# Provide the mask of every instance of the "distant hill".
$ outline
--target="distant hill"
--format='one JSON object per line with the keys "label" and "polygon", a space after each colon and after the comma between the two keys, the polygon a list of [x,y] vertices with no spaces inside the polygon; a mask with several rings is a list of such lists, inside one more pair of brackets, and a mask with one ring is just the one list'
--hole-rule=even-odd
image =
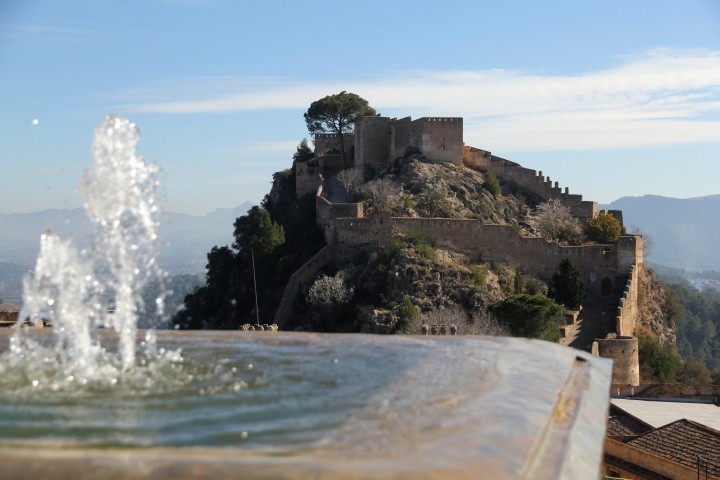
{"label": "distant hill", "polygon": [[720,195],[715,195],[686,199],[680,199],[651,195],[646,195],[641,197],[623,197],[607,205],[601,205],[600,208],[623,210],[624,224],[630,228],[635,225],[654,239],[654,248],[649,260],[655,263],[690,271],[720,270],[720,199]]}
{"label": "distant hill", "polygon": [[[204,271],[206,263],[206,255],[213,246],[230,245],[233,241],[233,224],[236,218],[243,215],[254,205],[250,202],[246,202],[237,207],[218,209],[204,216],[200,216],[171,212],[163,213],[159,233],[160,237],[158,259],[162,267],[171,274],[196,274]],[[75,245],[79,247],[84,246],[90,233],[84,210],[79,209],[56,209],[20,214],[0,214],[0,262],[6,262],[22,265],[33,265],[38,254],[40,235],[49,229],[62,238],[72,238]]]}

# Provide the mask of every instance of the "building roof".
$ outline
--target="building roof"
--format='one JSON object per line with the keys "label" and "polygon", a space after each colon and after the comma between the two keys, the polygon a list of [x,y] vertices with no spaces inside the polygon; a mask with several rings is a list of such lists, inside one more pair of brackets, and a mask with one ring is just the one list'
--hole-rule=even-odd
{"label": "building roof", "polygon": [[686,401],[666,401],[654,399],[639,400],[635,399],[624,399],[612,398],[611,404],[619,407],[631,415],[654,427],[661,427],[677,420],[684,418],[712,428],[720,431],[720,408],[710,403],[702,403]]}
{"label": "building roof", "polygon": [[14,305],[5,303],[0,303],[0,313],[13,313],[20,312],[20,308]]}
{"label": "building roof", "polygon": [[720,475],[720,431],[686,419],[681,419],[641,435],[625,443],[626,444],[651,454],[668,459],[691,468],[697,468],[699,456],[709,460],[708,473],[714,475]]}
{"label": "building roof", "polygon": [[634,436],[643,434],[653,430],[653,426],[635,417],[619,407],[611,404],[610,409],[610,414],[608,419],[607,436]]}

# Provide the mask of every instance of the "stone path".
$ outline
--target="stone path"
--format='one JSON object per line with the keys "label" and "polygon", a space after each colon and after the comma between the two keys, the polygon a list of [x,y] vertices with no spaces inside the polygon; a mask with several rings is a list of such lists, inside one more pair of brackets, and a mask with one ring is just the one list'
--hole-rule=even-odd
{"label": "stone path", "polygon": [[[613,301],[608,298],[590,298],[581,311],[575,324],[566,326],[566,338],[561,340],[561,344],[585,351],[591,351],[592,344],[596,338],[604,338],[605,334],[604,329],[608,328],[607,322],[614,322],[614,314],[607,311]],[[605,314],[605,326],[603,326],[603,314]]]}

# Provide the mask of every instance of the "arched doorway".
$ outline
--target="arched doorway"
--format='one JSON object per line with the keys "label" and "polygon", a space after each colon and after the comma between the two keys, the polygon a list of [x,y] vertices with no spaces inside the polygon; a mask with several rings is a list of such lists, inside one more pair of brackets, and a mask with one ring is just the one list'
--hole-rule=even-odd
{"label": "arched doorway", "polygon": [[601,294],[604,298],[605,297],[611,296],[612,292],[612,281],[610,278],[606,277],[602,280],[601,285]]}

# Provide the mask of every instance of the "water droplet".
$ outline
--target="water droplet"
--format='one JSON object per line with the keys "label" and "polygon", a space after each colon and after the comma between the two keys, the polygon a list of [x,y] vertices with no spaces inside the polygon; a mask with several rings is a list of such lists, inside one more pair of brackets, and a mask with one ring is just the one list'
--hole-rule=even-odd
{"label": "water droplet", "polygon": [[336,358],[334,358],[333,361],[334,364],[337,364],[338,363],[338,359]]}
{"label": "water droplet", "polygon": [[32,121],[32,125],[35,126],[39,124],[39,119],[35,118]]}
{"label": "water droplet", "polygon": [[248,364],[247,368],[248,370],[252,370],[253,368],[253,364]]}
{"label": "water droplet", "polygon": [[47,303],[48,303],[49,306],[51,306],[55,303],[54,299],[48,299]]}
{"label": "water droplet", "polygon": [[242,439],[247,439],[248,437],[248,432],[244,431],[240,433],[242,434],[240,435]]}
{"label": "water droplet", "polygon": [[39,383],[39,381],[37,380],[33,380],[32,382],[32,386],[35,387],[37,387]]}

